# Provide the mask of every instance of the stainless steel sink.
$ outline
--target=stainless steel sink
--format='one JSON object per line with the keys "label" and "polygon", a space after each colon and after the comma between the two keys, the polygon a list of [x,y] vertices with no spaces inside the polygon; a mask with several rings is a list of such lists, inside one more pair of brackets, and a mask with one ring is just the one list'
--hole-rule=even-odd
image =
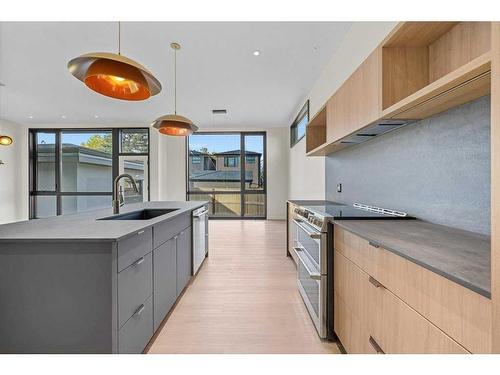
{"label": "stainless steel sink", "polygon": [[111,216],[98,219],[96,220],[148,220],[170,213],[178,210],[178,208],[173,208],[169,209],[144,209],[125,213]]}

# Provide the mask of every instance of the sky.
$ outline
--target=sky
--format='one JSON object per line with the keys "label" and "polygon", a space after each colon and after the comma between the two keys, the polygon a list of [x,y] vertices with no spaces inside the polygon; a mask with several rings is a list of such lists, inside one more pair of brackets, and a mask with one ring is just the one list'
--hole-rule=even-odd
{"label": "sky", "polygon": [[[98,134],[102,136],[108,133],[102,132],[94,132],[90,133],[62,133],[62,140],[61,138],[62,143],[68,143],[72,144],[79,145],[86,142],[92,135]],[[38,140],[37,138],[38,143],[43,142],[47,144],[55,143],[55,135],[48,133],[38,133]]]}
{"label": "sky", "polygon": [[[189,144],[190,150],[199,150],[202,148],[207,148],[209,152],[219,152],[240,149],[240,134],[229,134],[207,135],[196,135],[196,134],[189,137]],[[247,151],[253,151],[263,153],[263,136],[259,135],[257,136],[245,136],[245,147]]]}
{"label": "sky", "polygon": [[[196,134],[189,137],[189,145],[191,150],[199,150],[205,147],[211,152],[219,152],[223,151],[236,150],[240,149],[240,134],[199,135]],[[98,133],[84,133],[62,133],[62,143],[69,143],[79,145],[86,142],[92,135],[99,134],[103,137],[106,133],[102,132]],[[263,136],[259,135],[255,136],[251,135],[247,135],[245,138],[245,147],[247,151],[253,151],[263,153]],[[48,133],[38,133],[38,142],[41,143],[43,141],[48,144],[55,143],[55,135]]]}

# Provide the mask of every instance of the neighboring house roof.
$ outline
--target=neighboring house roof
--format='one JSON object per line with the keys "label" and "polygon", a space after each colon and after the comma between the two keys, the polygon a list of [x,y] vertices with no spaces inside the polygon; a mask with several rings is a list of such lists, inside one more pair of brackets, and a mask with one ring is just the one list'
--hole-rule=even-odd
{"label": "neighboring house roof", "polygon": [[195,150],[190,150],[189,153],[190,156],[212,156],[209,153],[205,152],[203,152]]}
{"label": "neighboring house roof", "polygon": [[[190,176],[190,181],[219,182],[236,182],[240,181],[241,174],[240,171],[220,171],[212,170],[210,171],[205,171],[192,173]],[[253,175],[252,171],[246,171],[246,175],[245,182],[253,182]]]}
{"label": "neighboring house roof", "polygon": [[[111,166],[112,164],[112,155],[106,152],[93,149],[83,146],[67,143],[62,144],[63,157],[67,158],[71,155],[78,156],[78,162],[88,164]],[[39,156],[44,156],[43,154],[53,155],[55,151],[55,144],[40,144],[36,146]],[[130,160],[126,160],[124,163],[125,168],[129,169],[144,170],[144,164]],[[49,162],[53,162],[53,157],[51,157]]]}
{"label": "neighboring house roof", "polygon": [[[216,153],[213,154],[215,155],[240,155],[240,150],[230,150],[232,151],[227,151]],[[261,156],[262,154],[257,152],[251,151],[246,151],[245,154],[246,156],[250,155]]]}

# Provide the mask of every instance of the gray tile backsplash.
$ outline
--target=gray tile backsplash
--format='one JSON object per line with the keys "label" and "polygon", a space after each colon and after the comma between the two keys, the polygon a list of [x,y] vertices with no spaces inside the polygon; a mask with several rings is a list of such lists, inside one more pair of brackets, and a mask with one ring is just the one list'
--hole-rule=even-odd
{"label": "gray tile backsplash", "polygon": [[[326,157],[326,199],[350,204],[358,202],[405,211],[418,218],[440,224],[490,235],[490,96],[485,96],[474,101],[376,138],[371,141],[334,153]],[[337,192],[337,183],[342,183],[342,193]]]}

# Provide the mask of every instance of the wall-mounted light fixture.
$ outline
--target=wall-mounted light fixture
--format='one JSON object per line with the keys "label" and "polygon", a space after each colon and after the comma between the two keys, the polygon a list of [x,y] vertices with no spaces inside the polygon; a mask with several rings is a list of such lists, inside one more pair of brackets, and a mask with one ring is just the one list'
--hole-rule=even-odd
{"label": "wall-mounted light fixture", "polygon": [[12,144],[13,143],[13,139],[9,136],[5,135],[0,135],[0,145],[4,146],[8,146]]}

